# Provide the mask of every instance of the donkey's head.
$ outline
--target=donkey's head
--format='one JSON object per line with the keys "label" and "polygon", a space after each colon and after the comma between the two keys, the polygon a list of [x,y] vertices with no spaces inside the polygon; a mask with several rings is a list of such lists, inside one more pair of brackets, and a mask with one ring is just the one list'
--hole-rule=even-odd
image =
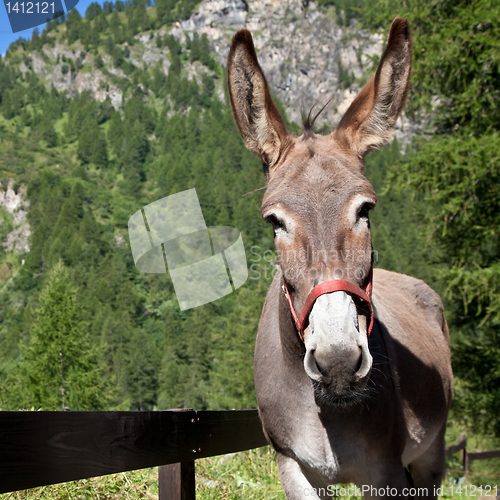
{"label": "donkey's head", "polygon": [[[259,65],[250,32],[245,29],[238,31],[234,37],[228,59],[228,78],[229,94],[235,119],[247,148],[262,159],[267,182],[267,190],[263,200],[261,214],[274,228],[275,243],[282,272],[293,310],[301,311],[311,290],[319,284],[342,278],[365,291],[371,279],[372,251],[368,212],[376,204],[376,195],[370,183],[364,176],[364,155],[388,141],[392,128],[403,108],[409,88],[412,50],[407,21],[397,17],[392,24],[387,45],[375,74],[355,99],[334,132],[324,137],[314,133],[309,119],[301,136],[295,139],[290,135],[272,99],[263,73]],[[355,295],[341,290],[318,296],[306,320],[303,335],[306,349],[304,368],[320,392],[333,402],[346,402],[359,394],[366,384],[373,361],[367,346],[369,311]]]}

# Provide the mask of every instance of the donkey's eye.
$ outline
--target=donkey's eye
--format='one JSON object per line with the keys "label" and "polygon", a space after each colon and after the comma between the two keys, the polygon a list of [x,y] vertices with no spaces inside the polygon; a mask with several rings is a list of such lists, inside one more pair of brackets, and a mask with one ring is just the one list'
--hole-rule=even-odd
{"label": "donkey's eye", "polygon": [[374,208],[374,204],[373,203],[365,202],[360,207],[357,213],[356,220],[356,222],[359,222],[364,219],[368,221],[369,215],[369,211],[373,209]]}
{"label": "donkey's eye", "polygon": [[276,217],[276,215],[272,214],[265,218],[265,222],[272,224],[275,237],[279,232],[283,231],[286,232],[286,227],[284,222]]}

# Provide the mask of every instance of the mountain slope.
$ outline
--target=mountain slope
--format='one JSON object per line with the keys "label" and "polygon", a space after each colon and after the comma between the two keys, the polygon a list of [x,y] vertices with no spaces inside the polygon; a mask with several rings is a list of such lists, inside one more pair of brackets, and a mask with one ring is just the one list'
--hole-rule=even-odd
{"label": "mountain slope", "polygon": [[[202,2],[192,14],[171,19],[189,4],[175,3],[173,7],[124,4],[119,1],[102,9],[94,6],[83,19],[73,10],[66,21],[50,23],[41,35],[13,44],[0,64],[0,127],[4,127],[0,147],[0,181],[22,199],[27,208],[28,253],[23,245],[0,255],[0,373],[1,409],[16,409],[30,401],[34,382],[13,384],[32,342],[40,295],[47,287],[56,266],[64,266],[79,320],[87,326],[91,352],[98,352],[108,382],[102,393],[110,408],[133,409],[180,407],[226,408],[255,406],[252,370],[253,342],[264,295],[275,271],[272,232],[259,217],[261,191],[264,181],[259,162],[244,148],[225,97],[225,57],[233,32],[244,25],[251,28],[272,89],[282,102],[290,129],[297,132],[300,107],[309,108],[316,99],[335,95],[329,111],[322,116],[323,124],[336,119],[354,96],[380,47],[382,37],[336,26],[331,11],[319,9],[312,3],[306,8],[299,2]],[[249,281],[237,292],[199,308],[180,312],[170,276],[139,273],[133,263],[127,232],[128,217],[144,206],[162,197],[195,187],[207,225],[232,225],[242,231],[250,272]],[[403,240],[400,229],[408,218],[386,231],[384,246]],[[4,234],[12,233],[16,215],[3,211]],[[378,186],[384,185],[385,166],[375,169]],[[406,265],[404,260],[392,263],[399,270]],[[399,158],[398,145],[388,158]],[[403,202],[398,198],[391,206],[402,208]],[[92,409],[81,400],[77,406]]]}

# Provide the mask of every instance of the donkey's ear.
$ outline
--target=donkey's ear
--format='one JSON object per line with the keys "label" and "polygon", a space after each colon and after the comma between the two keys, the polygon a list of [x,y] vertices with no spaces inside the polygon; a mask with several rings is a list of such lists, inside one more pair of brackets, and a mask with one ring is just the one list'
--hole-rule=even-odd
{"label": "donkey's ear", "polygon": [[227,64],[229,97],[236,123],[247,148],[261,159],[268,168],[273,166],[277,162],[289,136],[287,129],[271,97],[265,77],[258,62],[251,34],[247,29],[241,29],[233,37]]}
{"label": "donkey's ear", "polygon": [[348,109],[334,133],[333,137],[346,145],[361,157],[370,151],[389,141],[392,128],[402,111],[409,91],[412,56],[412,48],[410,30],[407,20],[396,17],[391,25],[388,42],[375,74],[364,87]]}

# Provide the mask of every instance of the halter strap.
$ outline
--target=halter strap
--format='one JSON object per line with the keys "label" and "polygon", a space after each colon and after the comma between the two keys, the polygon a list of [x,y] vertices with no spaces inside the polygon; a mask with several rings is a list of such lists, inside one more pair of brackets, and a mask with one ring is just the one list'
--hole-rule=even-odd
{"label": "halter strap", "polygon": [[324,294],[331,293],[338,291],[343,291],[349,293],[358,297],[369,305],[370,311],[370,322],[367,334],[369,336],[372,330],[374,321],[372,304],[371,300],[373,273],[373,268],[370,268],[368,284],[365,291],[356,285],[346,280],[340,279],[333,280],[322,283],[314,287],[309,294],[301,311],[298,317],[296,313],[291,300],[290,294],[287,287],[285,279],[283,281],[282,289],[288,301],[293,318],[300,337],[304,343],[303,330],[308,317],[313,306],[318,297]]}

